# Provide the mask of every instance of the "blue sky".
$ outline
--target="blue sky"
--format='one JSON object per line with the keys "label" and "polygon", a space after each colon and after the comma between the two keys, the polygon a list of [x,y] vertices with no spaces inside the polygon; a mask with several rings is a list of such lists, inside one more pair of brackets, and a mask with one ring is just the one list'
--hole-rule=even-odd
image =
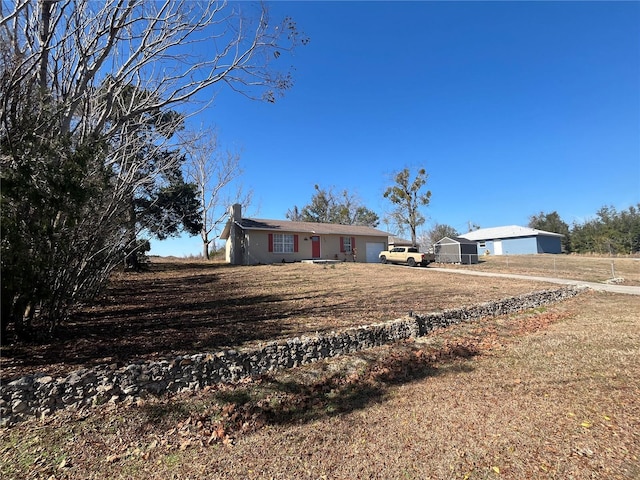
{"label": "blue sky", "polygon": [[[429,175],[427,187],[433,192],[430,205],[422,210],[427,220],[425,229],[437,222],[449,224],[464,234],[469,222],[484,227],[527,223],[532,213],[557,211],[568,224],[591,218],[600,207],[610,204],[620,210],[640,202],[640,2],[318,2],[270,2],[272,17],[290,15],[312,41],[284,60],[295,66],[295,87],[273,105],[253,101],[229,91],[220,90],[212,106],[192,121],[216,127],[223,147],[241,151],[244,188],[253,190],[254,203],[247,214],[260,218],[284,219],[288,208],[309,204],[315,185],[356,193],[363,203],[382,218],[391,206],[382,195],[397,170],[425,168]],[[184,256],[201,252],[200,237],[153,241],[151,254]]]}

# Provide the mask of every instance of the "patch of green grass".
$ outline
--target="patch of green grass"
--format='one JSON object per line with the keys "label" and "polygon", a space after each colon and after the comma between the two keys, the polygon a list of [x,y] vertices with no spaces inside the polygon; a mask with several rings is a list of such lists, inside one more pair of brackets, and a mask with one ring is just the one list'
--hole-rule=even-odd
{"label": "patch of green grass", "polygon": [[68,453],[64,451],[64,446],[72,441],[73,436],[68,428],[56,429],[43,428],[37,430],[36,435],[26,435],[12,431],[7,431],[8,435],[4,435],[0,444],[0,450],[2,454],[2,460],[0,464],[0,473],[2,478],[22,478],[22,472],[29,471],[55,471],[68,457]]}
{"label": "patch of green grass", "polygon": [[548,312],[548,307],[544,306],[540,306],[540,307],[533,308],[526,311],[525,313],[528,314],[538,314],[545,313],[547,310]]}
{"label": "patch of green grass", "polygon": [[180,465],[182,461],[182,455],[179,453],[172,453],[166,455],[162,457],[162,462],[169,468],[174,468]]}

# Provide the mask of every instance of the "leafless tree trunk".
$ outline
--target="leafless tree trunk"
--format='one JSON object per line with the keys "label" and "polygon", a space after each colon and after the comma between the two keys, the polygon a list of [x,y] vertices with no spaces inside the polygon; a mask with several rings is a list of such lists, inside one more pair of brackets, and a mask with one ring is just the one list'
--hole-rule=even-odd
{"label": "leafless tree trunk", "polygon": [[[288,73],[276,73],[269,69],[269,61],[280,56],[280,52],[292,48],[300,39],[294,22],[288,18],[278,25],[271,24],[266,8],[262,8],[257,18],[252,20],[225,2],[211,1],[167,0],[155,2],[141,2],[130,0],[109,0],[98,2],[91,0],[62,1],[40,0],[17,0],[3,5],[0,20],[3,38],[20,60],[13,73],[12,82],[19,83],[24,75],[35,74],[51,93],[58,105],[63,127],[86,135],[116,133],[121,125],[149,112],[171,108],[193,98],[199,92],[221,81],[245,95],[273,101],[277,93],[290,88],[292,80]],[[116,102],[123,98],[122,91],[132,85],[139,94],[125,105],[121,105],[118,119],[110,118]],[[146,96],[141,92],[155,92]]]}
{"label": "leafless tree trunk", "polygon": [[[174,143],[172,137],[188,117],[207,107],[215,86],[226,87],[248,97],[272,101],[293,85],[289,72],[276,70],[272,63],[297,44],[307,42],[290,18],[272,24],[264,4],[248,14],[254,4],[229,3],[222,1],[161,0],[157,1],[121,0],[1,0],[0,5],[0,160],[3,174],[19,177],[27,166],[34,172],[25,176],[36,191],[58,195],[62,207],[51,207],[50,218],[39,218],[43,228],[28,226],[31,205],[18,194],[2,200],[10,223],[3,224],[3,237],[7,225],[15,226],[14,245],[4,241],[2,254],[22,248],[27,256],[32,243],[40,249],[42,268],[50,278],[34,273],[40,284],[33,290],[2,290],[11,300],[1,306],[14,309],[22,295],[37,297],[40,286],[52,292],[47,300],[52,311],[64,304],[84,298],[104,282],[133,240],[125,231],[127,208],[135,191],[160,177],[162,171],[148,168],[151,157]],[[77,187],[95,189],[95,195],[73,206],[38,170],[55,173],[58,161],[75,170]],[[46,242],[33,232],[49,232]],[[31,232],[34,238],[24,239],[23,232]],[[72,164],[80,158],[89,163]],[[166,169],[176,167],[169,162]]]}
{"label": "leafless tree trunk", "polygon": [[228,187],[243,174],[240,165],[240,154],[236,152],[222,151],[219,146],[217,133],[210,131],[196,133],[191,133],[183,136],[183,147],[187,152],[187,161],[186,170],[188,180],[197,186],[201,209],[201,218],[202,228],[200,233],[203,244],[203,257],[210,260],[210,246],[220,226],[227,217],[228,207],[233,203],[242,203],[245,208],[251,200],[251,193],[243,194],[242,187],[238,186],[233,197]]}
{"label": "leafless tree trunk", "polygon": [[[100,138],[119,145],[107,160],[117,166],[119,178],[127,190],[140,165],[130,159],[139,147],[131,134],[163,112],[190,104],[199,106],[194,110],[181,112],[180,122],[207,105],[197,94],[217,84],[225,85],[251,98],[260,98],[270,101],[292,85],[290,73],[273,71],[269,63],[283,51],[293,48],[300,38],[294,22],[288,18],[278,25],[271,24],[266,8],[262,7],[256,18],[246,17],[238,8],[223,1],[194,2],[187,0],[140,2],[132,0],[77,1],[17,0],[3,5],[0,17],[0,33],[5,57],[12,62],[3,64],[6,89],[9,95],[26,77],[34,76],[51,101],[56,124],[45,126],[61,134],[72,133],[79,145],[92,138]],[[161,137],[170,138],[175,125],[163,118],[166,132],[158,132],[154,141]],[[6,123],[8,95],[3,95],[0,116]],[[40,121],[49,123],[51,116],[43,116]]]}

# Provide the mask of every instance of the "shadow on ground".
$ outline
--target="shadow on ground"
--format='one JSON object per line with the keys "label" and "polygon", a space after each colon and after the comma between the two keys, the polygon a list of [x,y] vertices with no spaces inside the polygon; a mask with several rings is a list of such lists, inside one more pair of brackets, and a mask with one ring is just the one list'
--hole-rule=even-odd
{"label": "shadow on ground", "polygon": [[[9,381],[27,373],[41,371],[53,376],[62,376],[80,367],[89,367],[105,363],[122,366],[137,360],[154,360],[198,352],[240,347],[248,343],[274,340],[300,334],[301,322],[320,317],[338,316],[342,310],[350,309],[348,303],[338,293],[316,292],[309,284],[295,294],[279,295],[271,291],[247,293],[247,287],[232,275],[226,275],[225,269],[232,268],[225,264],[177,263],[151,263],[149,272],[124,274],[106,290],[105,294],[91,305],[85,307],[57,329],[54,337],[36,342],[16,343],[1,347],[0,353],[2,357],[3,379]],[[309,321],[309,334],[328,329],[331,325],[321,328]]]}
{"label": "shadow on ground", "polygon": [[318,377],[310,381],[304,367],[287,372],[264,376],[248,384],[218,387],[195,402],[192,398],[184,401],[173,400],[144,406],[142,410],[146,420],[145,430],[171,430],[176,424],[191,426],[179,435],[216,436],[215,432],[224,432],[215,439],[220,440],[256,430],[266,425],[282,425],[306,423],[359,410],[384,401],[392,387],[458,371],[471,371],[473,367],[465,360],[480,353],[472,347],[446,347],[428,352],[409,344],[400,344],[387,351],[386,355],[380,356],[370,352],[362,352],[351,356],[360,359],[355,368],[346,364],[330,373],[321,366],[322,362],[313,366]]}

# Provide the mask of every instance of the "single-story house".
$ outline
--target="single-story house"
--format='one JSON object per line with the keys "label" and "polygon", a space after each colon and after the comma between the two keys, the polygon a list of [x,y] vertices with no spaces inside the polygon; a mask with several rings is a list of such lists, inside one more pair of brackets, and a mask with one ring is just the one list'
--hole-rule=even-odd
{"label": "single-story house", "polygon": [[362,226],[247,218],[242,218],[241,206],[237,204],[230,207],[230,217],[219,238],[226,240],[226,261],[235,265],[246,265],[265,264],[311,260],[332,260],[371,263],[379,262],[378,255],[381,251],[386,250],[388,245],[388,233],[370,227]]}
{"label": "single-story house", "polygon": [[445,237],[433,245],[435,257],[435,261],[439,263],[478,264],[478,256],[477,243],[473,241],[458,237]]}
{"label": "single-story house", "polygon": [[530,228],[513,225],[511,226],[495,227],[475,230],[459,236],[463,238],[477,242],[479,254],[504,255],[547,253],[557,254],[562,252],[562,247],[561,242],[563,235],[561,234]]}

